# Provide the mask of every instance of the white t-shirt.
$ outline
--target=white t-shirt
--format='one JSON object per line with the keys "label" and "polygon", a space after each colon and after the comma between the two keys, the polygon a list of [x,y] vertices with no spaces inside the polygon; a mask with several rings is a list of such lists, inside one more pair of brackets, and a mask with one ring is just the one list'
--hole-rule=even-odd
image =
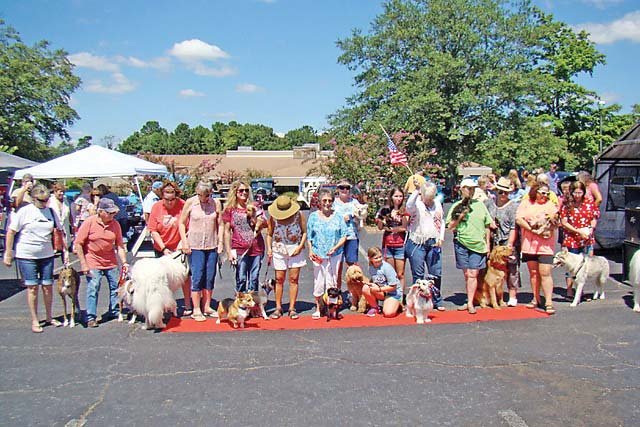
{"label": "white t-shirt", "polygon": [[143,201],[143,213],[149,213],[150,215],[153,206],[156,202],[160,200],[160,199],[155,192],[151,191],[145,196],[145,197]]}
{"label": "white t-shirt", "polygon": [[54,225],[54,218],[51,209],[47,207],[41,209],[32,204],[25,206],[13,215],[9,228],[17,233],[17,239],[15,257],[25,259],[42,259],[54,256],[52,244],[52,233]]}

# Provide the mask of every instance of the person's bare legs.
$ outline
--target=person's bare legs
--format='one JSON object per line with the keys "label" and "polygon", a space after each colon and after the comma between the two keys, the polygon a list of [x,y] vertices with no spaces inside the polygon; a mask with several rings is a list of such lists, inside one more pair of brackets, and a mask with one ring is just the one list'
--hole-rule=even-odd
{"label": "person's bare legs", "polygon": [[46,322],[51,323],[52,321],[52,302],[53,290],[52,292],[53,285],[49,285],[45,286],[41,286],[42,290],[46,314]]}
{"label": "person's bare legs", "polygon": [[476,311],[473,302],[477,286],[479,270],[475,269],[465,269],[464,272],[466,285],[467,295],[468,299],[467,308],[470,314],[475,314]]}
{"label": "person's bare legs", "polygon": [[40,327],[37,313],[38,295],[38,285],[34,285],[32,286],[27,286],[27,302],[31,317],[32,323],[32,331],[37,332],[41,332],[42,328]]}
{"label": "person's bare legs", "polygon": [[289,271],[289,312],[296,311],[295,306],[297,300],[298,292],[298,287],[300,271],[300,268],[291,268]]}
{"label": "person's bare legs", "polygon": [[276,311],[282,314],[282,300],[284,283],[286,279],[286,270],[276,270],[275,273],[276,284],[275,287],[275,295]]}
{"label": "person's bare legs", "polygon": [[531,302],[536,308],[540,303],[539,297],[540,283],[540,278],[539,265],[537,261],[527,261],[527,265],[529,270],[532,291],[533,297]]}

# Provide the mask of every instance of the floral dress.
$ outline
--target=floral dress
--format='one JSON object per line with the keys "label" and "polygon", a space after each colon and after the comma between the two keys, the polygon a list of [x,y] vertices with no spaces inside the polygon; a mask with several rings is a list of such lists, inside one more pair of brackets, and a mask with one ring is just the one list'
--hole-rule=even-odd
{"label": "floral dress", "polygon": [[[569,224],[578,229],[590,227],[593,220],[599,218],[600,214],[599,209],[590,201],[585,200],[577,206],[571,208],[563,204],[560,211],[561,218],[566,220]],[[594,245],[595,241],[592,232],[589,238],[585,239],[577,233],[564,229],[564,239],[563,246],[574,249],[582,248]]]}

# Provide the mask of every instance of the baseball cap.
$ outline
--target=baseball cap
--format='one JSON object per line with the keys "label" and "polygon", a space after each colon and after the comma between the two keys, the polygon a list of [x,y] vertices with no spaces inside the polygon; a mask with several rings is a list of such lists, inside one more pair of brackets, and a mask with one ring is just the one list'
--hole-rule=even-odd
{"label": "baseball cap", "polygon": [[158,189],[162,188],[163,184],[163,182],[161,181],[154,181],[152,185],[151,186],[152,189]]}
{"label": "baseball cap", "polygon": [[476,187],[478,186],[477,182],[470,178],[466,178],[462,180],[460,184],[460,187]]}
{"label": "baseball cap", "polygon": [[99,210],[103,210],[109,213],[114,213],[119,212],[120,209],[116,205],[113,200],[112,200],[108,198],[101,198],[98,204],[98,208]]}

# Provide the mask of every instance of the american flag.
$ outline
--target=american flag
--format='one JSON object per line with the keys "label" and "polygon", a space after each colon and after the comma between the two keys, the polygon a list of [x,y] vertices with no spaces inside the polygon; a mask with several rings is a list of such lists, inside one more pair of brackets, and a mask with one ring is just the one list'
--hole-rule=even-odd
{"label": "american flag", "polygon": [[390,161],[391,165],[397,165],[408,166],[407,159],[406,155],[397,149],[396,145],[394,143],[388,135],[386,135],[387,139],[387,146],[389,150],[390,157]]}

